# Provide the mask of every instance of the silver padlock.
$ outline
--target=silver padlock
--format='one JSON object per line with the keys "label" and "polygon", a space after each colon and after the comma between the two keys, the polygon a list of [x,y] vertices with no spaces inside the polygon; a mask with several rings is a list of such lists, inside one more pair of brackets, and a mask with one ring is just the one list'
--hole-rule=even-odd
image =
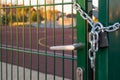
{"label": "silver padlock", "polygon": [[104,48],[108,47],[108,43],[107,32],[100,32],[99,35],[99,48]]}

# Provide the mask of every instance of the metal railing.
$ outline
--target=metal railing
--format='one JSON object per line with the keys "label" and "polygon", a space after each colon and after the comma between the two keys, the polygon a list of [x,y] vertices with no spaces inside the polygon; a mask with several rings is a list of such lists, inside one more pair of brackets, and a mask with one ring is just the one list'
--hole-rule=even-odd
{"label": "metal railing", "polygon": [[[60,45],[72,44],[76,42],[76,29],[75,20],[76,16],[73,10],[73,5],[72,7],[73,1],[71,0],[61,0],[57,2],[59,0],[36,0],[36,3],[32,0],[20,0],[22,1],[14,0],[1,0],[0,3],[0,80],[52,80],[75,80],[76,59],[77,59],[75,51],[52,51],[48,48],[51,46]],[[65,11],[69,8],[70,13],[66,14],[67,12]]]}

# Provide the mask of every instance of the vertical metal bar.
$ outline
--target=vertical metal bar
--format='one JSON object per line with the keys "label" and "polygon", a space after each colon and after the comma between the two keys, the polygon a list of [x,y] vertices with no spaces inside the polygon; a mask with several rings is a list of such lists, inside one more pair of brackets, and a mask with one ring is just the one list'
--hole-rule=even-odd
{"label": "vertical metal bar", "polygon": [[[7,47],[8,41],[7,43],[8,39],[7,32],[7,8],[5,10],[5,30],[6,36],[5,34],[6,41],[5,44],[7,49]],[[6,61],[5,59],[6,63],[6,80],[8,80],[8,68],[7,70],[8,64],[7,66],[8,59],[8,55],[7,50],[5,50],[6,56]],[[5,7],[7,7],[7,1],[8,0],[5,0],[5,5],[6,3]]]}
{"label": "vertical metal bar", "polygon": [[[25,19],[25,14],[26,16],[25,9],[24,0],[22,0],[23,2],[23,7],[24,5],[23,10],[23,21],[22,34],[22,43],[23,41],[22,46],[25,52],[25,24],[24,25]],[[24,51],[23,54],[23,80],[25,80],[25,53]]]}
{"label": "vertical metal bar", "polygon": [[[40,7],[38,5],[39,1],[37,0],[37,32],[36,30],[37,34],[36,37],[37,35],[36,41],[37,39],[37,49],[38,51],[37,52],[39,53],[39,26],[41,19],[39,22],[40,17],[38,17],[42,15],[40,15],[40,11],[38,11],[38,7]],[[38,63],[37,67],[38,66],[37,72],[38,70],[37,75],[37,80],[41,79],[40,78],[39,76],[40,74],[39,75],[40,68],[39,70],[40,62],[39,64],[40,60],[39,62],[40,58],[39,60],[40,56],[38,53],[38,55],[37,60],[38,58],[37,62],[38,60],[37,65]]]}
{"label": "vertical metal bar", "polygon": [[29,17],[30,15],[29,22],[29,40],[30,52],[30,80],[32,80],[32,33],[31,20],[31,6],[32,8],[31,4],[31,0],[29,0]]}
{"label": "vertical metal bar", "polygon": [[[88,49],[87,44],[88,46],[87,41],[88,40],[87,37],[88,31],[86,23],[85,19],[84,21],[83,18],[79,15],[81,14],[77,13],[77,26],[76,24],[77,28],[77,41],[78,43],[81,42],[85,44],[85,48],[82,50],[77,50],[77,67],[79,67],[83,68],[84,72],[83,70],[84,75],[83,73],[84,77],[83,76],[84,80],[87,80],[87,75],[86,77],[87,71],[87,63],[88,65],[87,61],[88,57],[87,54],[88,50],[87,52]],[[82,9],[87,10],[87,5],[86,7],[87,0],[77,0],[77,2],[81,5]]]}
{"label": "vertical metal bar", "polygon": [[[54,21],[53,28],[53,44],[55,47],[56,43],[56,38],[55,25],[55,20],[56,22],[55,15],[56,17],[55,10],[55,6],[53,5],[54,16],[54,20],[52,21]],[[56,78],[55,74],[56,76],[56,56],[55,58],[56,54],[56,51],[54,51],[54,74],[53,79],[55,80]],[[55,4],[55,0],[53,0],[53,4]]]}
{"label": "vertical metal bar", "polygon": [[[47,11],[46,6],[47,2],[48,1],[44,0],[45,4],[45,10],[44,8],[45,12],[45,23],[44,30],[44,34],[45,42],[44,40],[45,48],[45,54],[47,55],[47,46],[46,48],[47,44],[47,14],[46,9]],[[46,55],[45,58],[45,80],[47,80],[47,57]]]}
{"label": "vertical metal bar", "polygon": [[[12,27],[13,19],[13,14],[11,6],[10,8],[10,16],[11,14],[10,18],[11,16],[10,21],[10,28],[11,36],[11,40],[12,50],[13,48],[13,31]],[[13,49],[11,52],[11,80],[13,80]],[[11,4],[12,4],[12,0],[11,0]]]}
{"label": "vertical metal bar", "polygon": [[[19,13],[18,15],[19,8],[16,8],[16,19],[17,23],[16,28],[16,46],[19,51],[19,48],[19,33],[18,26],[19,20],[18,19]],[[17,80],[19,80],[19,52],[18,50],[16,53],[16,57],[17,67]],[[18,0],[16,0],[16,5],[18,5]]]}
{"label": "vertical metal bar", "polygon": [[[96,60],[97,58],[96,63],[96,76],[97,80],[102,80],[100,79],[104,80],[108,80],[108,73],[109,75],[108,70],[108,63],[109,65],[108,61],[109,63],[108,58],[108,48],[104,48],[106,49],[100,49],[99,51]],[[99,18],[98,18],[101,23],[105,26],[107,26],[109,22],[109,1],[111,0],[99,0],[99,10],[97,11],[99,11],[98,15],[99,13]]]}
{"label": "vertical metal bar", "polygon": [[[2,30],[3,22],[2,24],[3,20],[3,13],[1,18],[0,16],[1,23],[0,24],[1,28],[0,29],[1,35],[0,33],[1,37],[0,35],[1,44],[0,47],[2,47]],[[0,57],[1,63],[0,64],[1,68],[0,66],[1,75],[0,73],[1,78],[0,79],[2,80],[2,75],[3,77],[2,72],[3,74],[2,67],[2,48],[0,51]],[[0,7],[1,9],[0,10],[4,10],[3,9],[2,2],[2,0],[0,2],[1,3]],[[1,15],[1,11],[0,12]]]}
{"label": "vertical metal bar", "polygon": [[[73,5],[71,5],[71,11],[72,9],[71,13],[72,11],[71,15],[72,14],[71,18],[72,16],[72,26],[71,24],[72,28],[72,45],[74,42],[74,24],[73,26],[74,21],[73,23],[74,19],[73,21],[74,16],[73,9]],[[72,59],[72,80],[74,80],[74,59]],[[74,58],[74,51],[72,51],[72,58]],[[73,0],[70,1],[73,2]]]}
{"label": "vertical metal bar", "polygon": [[[63,5],[64,1],[65,0],[62,0],[62,45],[64,45],[64,3]],[[62,51],[62,58],[63,56],[62,61],[62,80],[64,80],[64,51]]]}
{"label": "vertical metal bar", "polygon": [[[2,47],[2,16],[0,16],[0,47]],[[0,80],[2,80],[2,49],[0,49]],[[2,8],[2,1],[0,1],[0,15],[3,15],[1,14]]]}

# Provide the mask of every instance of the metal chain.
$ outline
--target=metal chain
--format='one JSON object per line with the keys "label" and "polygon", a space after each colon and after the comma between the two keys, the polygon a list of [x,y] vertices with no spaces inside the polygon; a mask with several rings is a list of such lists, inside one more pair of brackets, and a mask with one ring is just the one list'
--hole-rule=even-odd
{"label": "metal chain", "polygon": [[73,6],[75,10],[79,12],[81,16],[85,21],[86,19],[88,23],[92,26],[93,26],[94,22],[91,18],[86,12],[82,10],[81,6],[76,2],[76,0],[73,1]]}
{"label": "metal chain", "polygon": [[89,41],[91,48],[90,46],[89,53],[89,58],[91,63],[91,67],[94,71],[95,69],[95,63],[96,53],[98,50],[98,45],[99,35],[97,35],[101,32],[105,32],[104,31],[108,32],[112,32],[118,30],[120,27],[120,23],[117,23],[119,22],[112,24],[114,25],[104,27],[100,22],[94,23],[94,22],[90,16],[86,13],[76,1],[77,0],[73,0],[73,5],[74,9],[80,13],[81,17],[85,20],[87,20],[87,21],[91,26],[92,28],[89,34]]}
{"label": "metal chain", "polygon": [[86,12],[82,10],[81,6],[76,2],[76,0],[73,1],[73,6],[75,10],[79,12],[81,17],[85,20],[87,20],[87,22],[91,25],[92,29],[90,33],[89,34],[89,40],[91,47],[89,50],[89,57],[91,65],[91,68],[94,69],[95,67],[95,61],[96,55],[96,51],[98,51],[98,40],[99,36],[98,38],[98,32],[95,32],[95,31],[97,28],[97,26],[95,30],[94,25],[95,24],[93,20],[91,18]]}
{"label": "metal chain", "polygon": [[113,25],[107,27],[103,27],[103,30],[107,32],[113,32],[119,29],[120,27],[120,23],[116,22],[118,23],[114,23]]}
{"label": "metal chain", "polygon": [[89,58],[91,62],[90,61],[91,65],[91,68],[94,69],[95,69],[95,63],[96,53],[98,50],[98,41],[99,39],[98,32],[94,31],[96,32],[90,32],[89,35],[89,40],[91,47],[89,50],[89,55],[88,53],[89,57]]}

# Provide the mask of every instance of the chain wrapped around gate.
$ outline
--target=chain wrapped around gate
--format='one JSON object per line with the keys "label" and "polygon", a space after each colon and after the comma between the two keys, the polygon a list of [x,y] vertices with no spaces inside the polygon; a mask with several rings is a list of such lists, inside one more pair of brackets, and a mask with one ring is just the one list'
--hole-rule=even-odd
{"label": "chain wrapped around gate", "polygon": [[[92,68],[94,73],[93,74],[94,78],[95,76],[95,63],[96,53],[98,50],[100,45],[99,42],[101,38],[99,38],[100,36],[98,35],[102,34],[100,35],[104,35],[105,32],[112,32],[118,30],[120,27],[120,23],[116,22],[118,23],[115,23],[112,25],[104,27],[100,22],[95,23],[92,19],[81,7],[77,2],[76,0],[73,1],[73,6],[76,11],[79,12],[81,17],[89,23],[91,27],[92,27],[90,32],[89,33],[89,39],[90,47],[88,55],[90,60],[91,68]],[[104,47],[108,46],[108,45],[107,41],[104,46],[103,44],[102,47]],[[105,40],[107,37],[104,36]],[[92,79],[95,80],[95,79],[96,78]],[[103,40],[102,42],[104,42]]]}

